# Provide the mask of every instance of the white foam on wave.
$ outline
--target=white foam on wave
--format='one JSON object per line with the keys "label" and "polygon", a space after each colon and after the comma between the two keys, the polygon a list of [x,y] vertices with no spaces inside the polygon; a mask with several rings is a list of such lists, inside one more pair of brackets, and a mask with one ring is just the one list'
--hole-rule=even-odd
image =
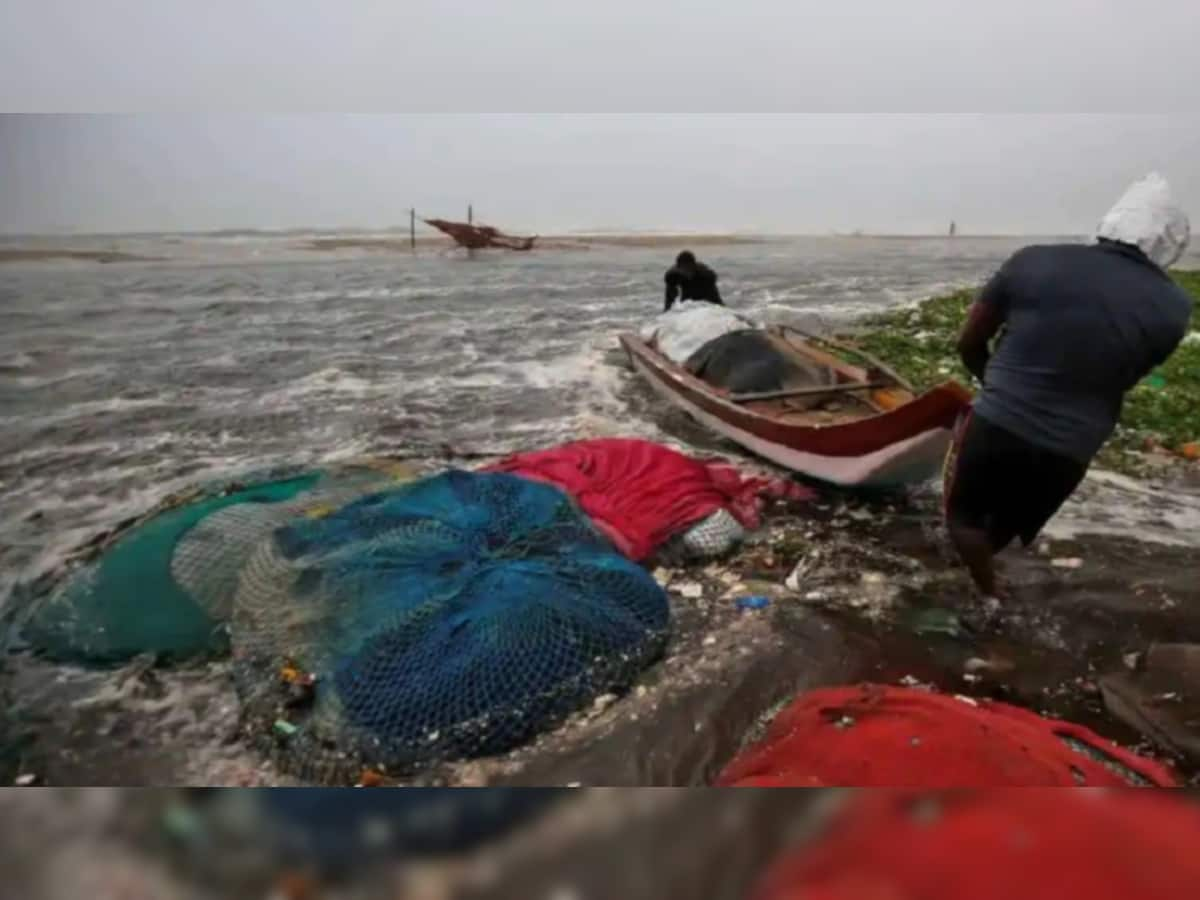
{"label": "white foam on wave", "polygon": [[262,393],[254,404],[261,407],[287,407],[300,400],[311,400],[315,397],[336,395],[349,396],[361,399],[371,396],[380,390],[380,386],[343,370],[336,366],[329,366],[294,380],[279,388]]}
{"label": "white foam on wave", "polygon": [[1145,483],[1108,471],[1092,471],[1081,488],[1044,530],[1046,537],[1069,539],[1082,535],[1107,535],[1172,546],[1200,547],[1200,496],[1194,493]]}
{"label": "white foam on wave", "polygon": [[90,378],[113,371],[113,365],[100,364],[44,375],[27,375],[19,376],[13,379],[16,385],[21,388],[32,389],[58,385],[68,381],[83,378]]}
{"label": "white foam on wave", "polygon": [[0,358],[0,372],[9,371],[17,371],[30,368],[36,364],[35,358],[28,353],[19,351],[12,355],[4,358]]}

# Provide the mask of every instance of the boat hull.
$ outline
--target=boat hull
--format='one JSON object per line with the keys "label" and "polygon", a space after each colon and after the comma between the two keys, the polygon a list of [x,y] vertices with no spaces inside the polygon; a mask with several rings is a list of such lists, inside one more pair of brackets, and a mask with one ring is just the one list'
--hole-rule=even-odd
{"label": "boat hull", "polygon": [[841,424],[819,426],[788,424],[733,403],[653,350],[635,335],[622,335],[620,339],[633,367],[660,396],[718,434],[779,465],[812,478],[845,487],[893,488],[928,480],[938,474],[950,445],[954,424],[969,401],[969,392],[953,383],[939,387],[894,410]]}

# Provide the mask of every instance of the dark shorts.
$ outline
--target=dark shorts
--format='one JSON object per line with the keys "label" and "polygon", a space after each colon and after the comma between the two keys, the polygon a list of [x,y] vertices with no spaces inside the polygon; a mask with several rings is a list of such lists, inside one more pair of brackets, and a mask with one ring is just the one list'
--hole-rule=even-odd
{"label": "dark shorts", "polygon": [[949,523],[986,531],[995,550],[1004,549],[1018,536],[1027,547],[1080,484],[1088,470],[1088,465],[1040,448],[970,412],[959,428],[945,478],[945,513]]}

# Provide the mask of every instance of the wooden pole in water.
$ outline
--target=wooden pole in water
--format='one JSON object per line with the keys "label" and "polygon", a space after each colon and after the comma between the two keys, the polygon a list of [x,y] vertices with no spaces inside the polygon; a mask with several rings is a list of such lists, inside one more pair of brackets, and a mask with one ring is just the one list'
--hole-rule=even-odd
{"label": "wooden pole in water", "polygon": [[469,203],[468,208],[468,214],[467,216],[468,224],[473,224],[473,207]]}
{"label": "wooden pole in water", "polygon": [[415,223],[416,219],[415,212],[415,208],[410,208],[410,247],[414,252],[416,248],[415,235]]}

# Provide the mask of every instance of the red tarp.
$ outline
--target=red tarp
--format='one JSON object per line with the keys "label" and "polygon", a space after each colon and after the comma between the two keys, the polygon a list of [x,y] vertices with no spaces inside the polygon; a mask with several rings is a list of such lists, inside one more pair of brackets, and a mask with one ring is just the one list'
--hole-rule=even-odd
{"label": "red tarp", "polygon": [[932,792],[875,791],[856,795],[835,818],[826,834],[814,843],[795,851],[772,867],[750,900],[1099,900],[1186,900],[1200,892],[1200,808],[1170,791],[1000,790]]}
{"label": "red tarp", "polygon": [[813,492],[785,479],[747,478],[731,465],[693,459],[658,444],[635,439],[603,439],[578,442],[543,451],[520,454],[489,467],[483,471],[505,472],[551,484],[569,493],[628,558],[645,560],[664,542],[687,527],[725,507],[746,528],[758,528],[763,496],[801,500],[813,498]]}
{"label": "red tarp", "polygon": [[763,741],[743,752],[719,775],[718,784],[725,786],[795,787],[808,786],[921,787],[1079,786],[1120,787],[1130,783],[1102,764],[1070,748],[1061,738],[1069,738],[1094,749],[1157,786],[1175,786],[1175,779],[1166,767],[1116,747],[1084,727],[1045,718],[1020,708],[984,700],[970,701],[915,689],[866,685],[823,689],[801,695],[773,720]]}

